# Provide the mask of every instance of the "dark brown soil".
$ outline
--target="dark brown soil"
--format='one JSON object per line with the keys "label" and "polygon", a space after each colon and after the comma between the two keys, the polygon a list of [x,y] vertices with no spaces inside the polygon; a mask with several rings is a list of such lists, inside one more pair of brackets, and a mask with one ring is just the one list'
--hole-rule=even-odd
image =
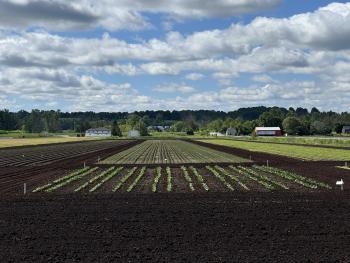
{"label": "dark brown soil", "polygon": [[0,262],[308,262],[350,262],[350,192],[339,194],[332,193],[312,194],[280,193],[236,193],[230,194],[158,194],[142,195],[124,194],[75,196],[29,196],[25,198],[7,199],[3,197],[0,202]]}

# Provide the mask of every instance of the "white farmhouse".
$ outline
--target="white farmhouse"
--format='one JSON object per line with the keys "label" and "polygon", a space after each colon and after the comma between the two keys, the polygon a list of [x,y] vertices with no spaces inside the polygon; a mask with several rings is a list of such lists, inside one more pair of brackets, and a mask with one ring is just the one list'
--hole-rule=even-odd
{"label": "white farmhouse", "polygon": [[110,137],[111,135],[111,130],[110,130],[106,128],[100,127],[102,128],[93,128],[86,130],[85,135],[87,137]]}
{"label": "white farmhouse", "polygon": [[128,133],[128,137],[139,137],[140,136],[140,132],[137,130],[130,130]]}

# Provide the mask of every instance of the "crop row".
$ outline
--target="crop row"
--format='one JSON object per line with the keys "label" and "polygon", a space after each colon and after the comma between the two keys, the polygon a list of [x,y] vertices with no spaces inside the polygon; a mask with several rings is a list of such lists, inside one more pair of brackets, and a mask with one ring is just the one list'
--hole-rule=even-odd
{"label": "crop row", "polygon": [[135,166],[127,169],[120,167],[111,167],[104,170],[97,167],[88,167],[79,169],[43,185],[35,188],[32,192],[54,192],[60,190],[64,192],[95,192],[100,189],[100,192],[107,192],[111,190],[113,192],[125,192],[139,191],[135,188],[140,184],[144,188],[149,187],[151,192],[165,192],[172,192],[178,188],[177,184],[181,184],[181,189],[186,189],[190,192],[199,191],[210,191],[210,187],[214,187],[213,191],[221,191],[226,188],[229,191],[241,190],[239,191],[262,190],[269,191],[273,190],[306,189],[333,189],[328,184],[321,182],[287,171],[278,168],[254,165],[249,167],[239,165],[237,166],[230,165],[225,167],[217,165],[207,165],[206,168],[199,169],[192,166],[181,166],[181,168],[173,168],[167,167],[164,169],[159,166],[154,169],[150,169],[145,166],[139,168]]}
{"label": "crop row", "polygon": [[161,164],[176,163],[180,164],[191,163],[213,163],[228,162],[232,163],[237,162],[249,162],[249,161],[236,156],[187,142],[178,140],[148,140],[127,150],[110,157],[101,163],[110,164]]}
{"label": "crop row", "polygon": [[26,166],[33,165],[38,166],[47,164],[56,161],[74,157],[86,154],[109,149],[114,147],[126,145],[132,141],[122,140],[107,141],[103,140],[104,141],[91,141],[75,143],[52,145],[32,147],[25,148],[11,149],[0,149],[0,167],[9,166]]}

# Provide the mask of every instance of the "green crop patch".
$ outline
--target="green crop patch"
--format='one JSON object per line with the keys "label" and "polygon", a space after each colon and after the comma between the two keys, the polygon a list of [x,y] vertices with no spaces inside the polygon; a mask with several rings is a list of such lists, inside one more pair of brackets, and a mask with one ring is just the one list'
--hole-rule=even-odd
{"label": "green crop patch", "polygon": [[239,141],[231,140],[217,140],[197,140],[202,142],[220,145],[243,149],[251,151],[260,152],[290,157],[299,159],[315,161],[346,161],[350,160],[350,150],[344,149],[336,149],[316,147],[301,146],[280,144],[275,144]]}
{"label": "green crop patch", "polygon": [[248,162],[250,161],[227,153],[214,150],[187,142],[178,140],[148,140],[129,149],[112,156],[101,162],[104,164],[173,164],[196,163],[235,163]]}

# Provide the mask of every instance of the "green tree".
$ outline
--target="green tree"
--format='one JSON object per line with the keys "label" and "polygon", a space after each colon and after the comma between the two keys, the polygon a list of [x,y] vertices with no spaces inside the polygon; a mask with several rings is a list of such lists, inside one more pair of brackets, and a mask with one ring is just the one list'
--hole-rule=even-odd
{"label": "green tree", "polygon": [[147,136],[149,135],[148,132],[147,128],[143,120],[141,118],[135,127],[134,125],[134,129],[139,130],[140,134],[140,136]]}
{"label": "green tree", "polygon": [[282,124],[283,121],[285,116],[283,112],[278,108],[272,108],[272,109],[260,115],[259,120],[258,118],[259,125],[266,127],[278,127],[282,128],[283,127]]}
{"label": "green tree", "polygon": [[331,128],[327,126],[324,122],[319,121],[316,121],[312,122],[310,127],[310,131],[312,134],[323,135],[327,135],[331,133]]}
{"label": "green tree", "polygon": [[175,132],[181,132],[185,130],[185,123],[182,121],[178,121],[176,122],[172,125],[171,130]]}
{"label": "green tree", "polygon": [[291,135],[300,135],[300,133],[302,130],[302,124],[300,120],[298,118],[294,117],[286,117],[288,118],[284,119],[283,123],[282,123],[284,131]]}
{"label": "green tree", "polygon": [[113,137],[114,136],[122,137],[122,133],[120,129],[117,121],[114,121],[112,125],[112,129],[111,133]]}

